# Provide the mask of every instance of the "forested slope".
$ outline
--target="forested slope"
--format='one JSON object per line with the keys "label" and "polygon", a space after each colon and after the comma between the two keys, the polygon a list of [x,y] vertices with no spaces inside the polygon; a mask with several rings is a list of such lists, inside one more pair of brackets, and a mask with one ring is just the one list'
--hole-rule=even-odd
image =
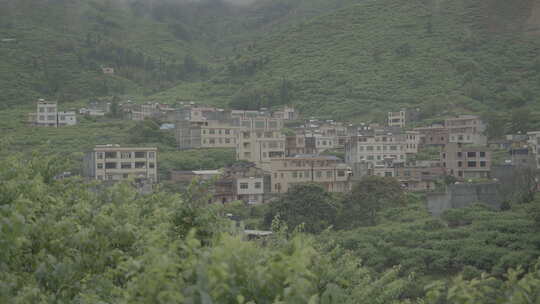
{"label": "forested slope", "polygon": [[421,106],[426,107],[436,105],[463,111],[484,111],[490,109],[504,110],[524,106],[537,108],[540,89],[540,39],[531,24],[536,4],[532,1],[505,2],[501,1],[427,1],[370,0],[357,3],[259,38],[229,63],[222,77],[214,80],[237,84],[236,99],[246,102],[269,95],[265,89],[286,78],[294,89],[294,100],[304,111],[336,117],[359,115],[381,116],[381,112],[403,105]]}

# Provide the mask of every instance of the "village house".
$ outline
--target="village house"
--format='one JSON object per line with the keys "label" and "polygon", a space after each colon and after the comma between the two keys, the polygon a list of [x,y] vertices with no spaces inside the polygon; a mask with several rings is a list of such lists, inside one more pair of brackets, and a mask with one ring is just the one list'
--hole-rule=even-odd
{"label": "village house", "polygon": [[177,144],[180,150],[201,148],[236,148],[237,134],[242,128],[237,126],[233,126],[231,122],[210,120],[202,123],[195,123],[187,121],[177,121],[175,131]]}
{"label": "village house", "polygon": [[399,110],[401,111],[393,112],[388,112],[387,117],[387,126],[400,128],[402,129],[406,127],[409,123],[417,120],[420,114],[420,113],[419,109],[413,109],[415,110],[409,109],[410,110],[404,109]]}
{"label": "village house", "polygon": [[237,163],[223,169],[223,173],[219,179],[215,182],[214,191],[214,200],[215,202],[224,204],[233,201],[240,200],[250,204],[254,204],[263,203],[265,200],[265,194],[270,191],[270,175],[260,168],[256,167],[254,163]]}
{"label": "village house", "polygon": [[272,113],[272,117],[275,118],[285,120],[297,120],[298,118],[298,114],[293,107],[289,106],[284,106],[283,109],[276,111]]}
{"label": "village house", "polygon": [[486,126],[483,122],[478,116],[472,115],[462,115],[453,118],[449,118],[444,121],[444,127],[448,129],[449,133],[449,143],[459,143],[479,145],[483,146],[487,145],[487,137],[484,133],[486,129]]}
{"label": "village house", "polygon": [[133,178],[136,180],[143,180],[152,183],[157,183],[157,148],[149,147],[121,147],[118,145],[112,145],[98,145],[90,151],[86,153],[84,158],[83,175],[90,179],[105,181],[118,181]]}
{"label": "village house", "polygon": [[539,168],[540,170],[540,131],[533,131],[527,133],[528,137],[528,142],[530,149],[531,147],[532,152],[535,157],[537,168]]}
{"label": "village house", "polygon": [[188,184],[195,180],[206,182],[210,181],[221,176],[222,172],[219,170],[201,170],[183,171],[175,170],[170,172],[170,181],[174,183],[184,184]]}
{"label": "village house", "polygon": [[431,125],[433,126],[414,128],[414,131],[418,132],[420,140],[419,144],[424,147],[429,146],[436,146],[441,147],[445,145],[449,142],[450,134],[448,129],[442,125]]}
{"label": "village house", "polygon": [[34,126],[54,127],[65,126],[72,126],[77,124],[77,120],[75,111],[58,111],[58,106],[56,102],[45,101],[44,99],[39,99],[37,103],[37,113],[28,113],[29,119],[29,123]]}
{"label": "village house", "polygon": [[346,192],[350,190],[351,184],[350,185],[352,172],[350,167],[342,162],[339,158],[332,156],[302,155],[297,156],[271,160],[271,169],[272,193],[285,193],[296,184],[312,182],[322,185],[328,192]]}
{"label": "village house", "polygon": [[294,156],[300,154],[309,154],[307,153],[306,152],[306,139],[304,135],[302,134],[295,134],[297,135],[290,136],[286,136],[285,155],[288,157]]}
{"label": "village house", "polygon": [[453,176],[460,179],[475,178],[490,178],[491,158],[491,152],[487,147],[481,146],[477,146],[459,143],[449,143],[441,150],[441,159],[447,175]]}
{"label": "village house", "polygon": [[[352,136],[350,141],[346,145],[345,153],[346,163],[356,169],[355,163],[368,163],[367,169],[371,169],[374,173],[376,168],[382,169],[387,168],[389,163],[393,165],[406,163],[408,154],[415,154],[418,150],[419,136],[417,132],[404,132],[395,134],[382,131],[369,131],[364,135]],[[359,175],[365,175],[365,172],[353,172]]]}
{"label": "village house", "polygon": [[243,160],[254,163],[263,169],[267,169],[269,164],[272,159],[277,159],[285,157],[285,136],[280,132],[283,125],[282,119],[262,118],[256,119],[242,119],[237,121],[238,125],[242,129],[237,132],[236,149],[237,160]]}
{"label": "village house", "polygon": [[396,168],[395,177],[405,189],[412,192],[421,191],[433,191],[436,187],[436,182],[445,177],[445,170],[442,166],[441,162],[437,161],[421,161],[411,165]]}
{"label": "village house", "polygon": [[102,73],[108,75],[114,75],[114,72],[115,74],[114,68],[110,67],[102,67]]}
{"label": "village house", "polygon": [[405,109],[397,112],[388,112],[388,116],[387,121],[389,127],[394,127],[405,128],[406,124],[406,113]]}

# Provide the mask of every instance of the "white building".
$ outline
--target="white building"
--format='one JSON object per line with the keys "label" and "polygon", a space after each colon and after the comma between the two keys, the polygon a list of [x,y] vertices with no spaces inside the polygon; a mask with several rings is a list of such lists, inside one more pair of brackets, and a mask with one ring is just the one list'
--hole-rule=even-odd
{"label": "white building", "polygon": [[58,112],[58,125],[61,126],[72,126],[77,124],[76,112],[74,111],[62,111]]}
{"label": "white building", "polygon": [[531,149],[535,159],[538,168],[540,169],[540,131],[534,131],[532,132],[528,132],[527,134],[529,139],[528,140],[528,144]]}

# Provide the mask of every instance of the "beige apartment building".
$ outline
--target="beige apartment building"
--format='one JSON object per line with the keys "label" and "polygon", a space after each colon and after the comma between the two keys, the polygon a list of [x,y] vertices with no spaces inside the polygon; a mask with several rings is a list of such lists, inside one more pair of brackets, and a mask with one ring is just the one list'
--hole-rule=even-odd
{"label": "beige apartment building", "polygon": [[452,118],[446,119],[444,123],[444,127],[448,129],[449,133],[449,143],[459,143],[479,145],[487,145],[487,138],[484,134],[486,126],[483,122],[478,116],[472,115],[462,115]]}
{"label": "beige apartment building", "polygon": [[442,163],[447,175],[450,175],[460,179],[473,178],[489,178],[491,167],[491,151],[486,147],[476,146],[458,143],[449,143],[442,149],[441,158]]}
{"label": "beige apartment building", "polygon": [[327,191],[334,192],[346,192],[350,190],[352,172],[349,166],[341,162],[339,158],[332,156],[298,155],[295,157],[291,157],[280,159],[271,159],[271,169],[272,193],[284,193],[296,184],[312,182],[322,185]]}
{"label": "beige apartment building", "polygon": [[390,160],[394,163],[402,163],[406,162],[407,154],[412,154],[417,153],[419,136],[415,133],[396,134],[383,134],[362,136],[362,135],[351,137],[350,141],[346,146],[346,163],[355,163],[364,162],[371,163],[373,167],[378,166],[382,166]]}
{"label": "beige apartment building", "polygon": [[237,122],[242,129],[237,132],[236,149],[237,159],[252,162],[263,169],[267,169],[272,159],[279,159],[285,157],[285,147],[286,137],[280,132],[284,122],[280,119],[264,118],[258,118],[256,119],[242,119]]}
{"label": "beige apartment building", "polygon": [[83,175],[90,179],[106,181],[118,181],[130,178],[147,181],[151,183],[157,183],[157,148],[151,147],[121,147],[118,145],[98,145],[85,155],[84,160]]}
{"label": "beige apartment building", "polygon": [[178,121],[176,125],[175,134],[179,150],[202,148],[236,148],[237,134],[242,128],[237,126],[233,126],[230,122],[209,120],[202,123],[195,123],[187,121]]}

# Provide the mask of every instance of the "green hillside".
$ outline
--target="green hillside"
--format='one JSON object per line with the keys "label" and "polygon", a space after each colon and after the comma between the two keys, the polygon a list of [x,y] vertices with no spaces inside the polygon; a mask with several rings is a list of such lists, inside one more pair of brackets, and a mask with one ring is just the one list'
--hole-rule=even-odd
{"label": "green hillside", "polygon": [[305,112],[336,118],[366,117],[381,119],[385,111],[402,106],[421,107],[428,116],[445,109],[457,112],[473,112],[500,111],[519,108],[539,110],[540,76],[540,36],[534,30],[535,14],[540,8],[532,1],[524,0],[509,4],[503,1],[425,1],[374,0],[370,1],[335,1],[337,10],[326,7],[328,13],[312,18],[304,17],[309,13],[298,8],[300,17],[309,20],[285,26],[281,24],[277,29],[259,36],[229,59],[222,71],[205,84],[185,84],[155,96],[166,101],[185,94],[192,98],[218,103],[229,101],[240,107],[272,106],[281,102],[280,91],[284,80],[289,84],[291,100]]}
{"label": "green hillside", "polygon": [[[138,0],[118,1],[103,0],[81,1],[9,1],[1,2],[0,38],[17,40],[0,43],[0,87],[2,91],[0,105],[27,103],[39,96],[67,101],[78,100],[93,96],[126,95],[135,100],[155,99],[160,101],[195,100],[206,103],[248,108],[294,103],[304,112],[333,118],[381,120],[387,110],[405,106],[420,107],[428,118],[444,109],[456,112],[483,112],[525,108],[534,115],[539,110],[540,76],[540,7],[535,1],[469,0],[452,1],[430,0],[351,0],[311,1],[259,0],[250,5],[237,6],[223,1]],[[104,76],[100,66],[115,66],[115,76]]]}

